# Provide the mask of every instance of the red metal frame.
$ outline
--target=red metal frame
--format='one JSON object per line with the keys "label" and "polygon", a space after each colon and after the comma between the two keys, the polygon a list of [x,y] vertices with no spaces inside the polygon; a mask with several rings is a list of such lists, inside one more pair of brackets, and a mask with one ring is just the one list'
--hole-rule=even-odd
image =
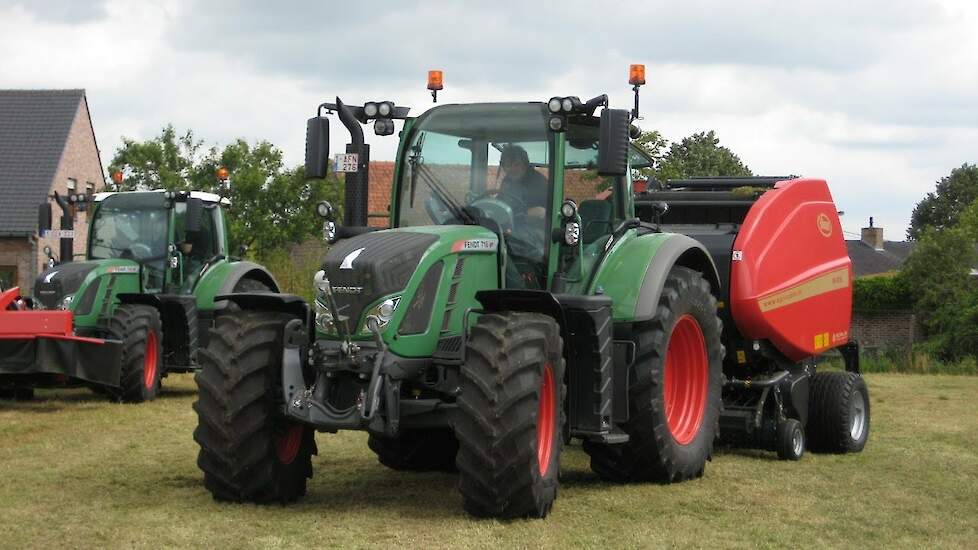
{"label": "red metal frame", "polygon": [[17,286],[0,293],[0,340],[30,340],[40,338],[77,341],[94,344],[103,344],[104,340],[96,338],[80,337],[74,335],[73,326],[73,314],[66,310],[45,310],[41,311],[10,309],[21,295]]}

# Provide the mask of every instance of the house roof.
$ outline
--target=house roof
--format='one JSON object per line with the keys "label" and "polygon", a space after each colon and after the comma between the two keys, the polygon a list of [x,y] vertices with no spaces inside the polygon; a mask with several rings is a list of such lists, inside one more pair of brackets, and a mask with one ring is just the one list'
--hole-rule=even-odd
{"label": "house roof", "polygon": [[64,90],[0,90],[0,235],[29,235],[37,228],[37,205],[44,202],[59,165],[80,102],[84,97],[84,89]]}
{"label": "house roof", "polygon": [[900,241],[884,241],[884,250],[876,250],[868,244],[860,240],[847,240],[846,243],[849,255],[852,261],[855,277],[895,271],[900,269],[913,249],[915,243]]}

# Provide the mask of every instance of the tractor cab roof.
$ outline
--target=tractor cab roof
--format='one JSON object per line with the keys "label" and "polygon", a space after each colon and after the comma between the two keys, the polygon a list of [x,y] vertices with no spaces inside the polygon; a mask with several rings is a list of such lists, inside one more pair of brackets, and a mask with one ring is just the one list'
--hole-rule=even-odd
{"label": "tractor cab roof", "polygon": [[[230,206],[231,202],[227,197],[222,197],[213,193],[197,191],[190,191],[189,198],[196,198],[200,199],[204,202],[211,203],[219,203],[225,206]],[[93,202],[100,202],[110,196],[122,193],[163,193],[167,191],[163,189],[156,189],[149,191],[110,192],[102,192],[94,195]]]}

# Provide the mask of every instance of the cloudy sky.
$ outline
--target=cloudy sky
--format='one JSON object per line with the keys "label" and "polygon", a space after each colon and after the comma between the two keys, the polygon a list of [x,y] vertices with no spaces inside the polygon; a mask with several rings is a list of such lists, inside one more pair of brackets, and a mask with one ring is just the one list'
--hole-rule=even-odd
{"label": "cloudy sky", "polygon": [[[85,88],[104,165],[125,137],[151,138],[167,123],[193,131],[210,144],[222,144],[237,137],[268,140],[282,148],[289,165],[302,161],[305,121],[320,102],[339,96],[349,103],[390,99],[420,114],[432,104],[425,87],[426,70],[436,68],[446,73],[440,102],[544,100],[554,95],[593,96],[606,91],[616,106],[629,107],[628,63],[646,63],[648,85],[642,89],[643,129],[658,129],[671,140],[711,128],[757,174],[798,174],[828,179],[847,231],[856,232],[873,215],[889,239],[901,240],[914,204],[955,166],[978,161],[978,3],[967,0],[684,1],[426,2],[153,1],[0,0],[0,88]],[[395,142],[367,132],[373,159],[392,159]],[[334,130],[332,151],[340,151],[346,139]]]}

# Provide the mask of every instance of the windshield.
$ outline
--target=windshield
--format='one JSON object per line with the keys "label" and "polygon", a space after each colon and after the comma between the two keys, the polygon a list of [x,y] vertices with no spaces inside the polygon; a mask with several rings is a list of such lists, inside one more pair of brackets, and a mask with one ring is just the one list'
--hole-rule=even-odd
{"label": "windshield", "polygon": [[542,104],[517,104],[451,105],[437,108],[418,120],[405,152],[395,221],[399,227],[456,224],[481,224],[504,236],[510,254],[530,264],[531,275],[520,274],[532,287],[542,284],[546,237],[552,193],[551,171],[553,143]]}
{"label": "windshield", "polygon": [[91,259],[103,259],[116,258],[140,260],[165,255],[166,251],[168,211],[165,207],[163,193],[134,193],[113,195],[103,200],[92,223],[92,228],[89,255]]}
{"label": "windshield", "polygon": [[136,261],[151,269],[159,279],[161,284],[166,256],[168,213],[162,193],[127,193],[108,196],[102,201],[93,220],[89,245],[89,259],[128,259]]}

